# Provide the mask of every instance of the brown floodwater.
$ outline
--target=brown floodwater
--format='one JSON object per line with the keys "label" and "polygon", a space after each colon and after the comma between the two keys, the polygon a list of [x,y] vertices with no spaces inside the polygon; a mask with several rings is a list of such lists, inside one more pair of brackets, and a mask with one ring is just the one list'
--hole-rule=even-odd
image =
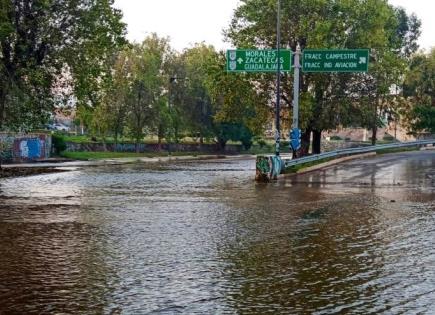
{"label": "brown floodwater", "polygon": [[255,163],[254,159],[245,159],[181,162],[163,165],[130,165],[86,168],[69,172],[0,180],[0,314],[275,314],[412,313],[433,313],[435,298],[435,151],[396,154],[349,162],[320,171],[284,178],[270,184],[254,183]]}

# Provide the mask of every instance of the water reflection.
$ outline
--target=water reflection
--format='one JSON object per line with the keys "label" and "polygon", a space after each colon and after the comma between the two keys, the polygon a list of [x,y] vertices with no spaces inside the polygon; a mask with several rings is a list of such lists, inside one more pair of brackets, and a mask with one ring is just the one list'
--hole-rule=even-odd
{"label": "water reflection", "polygon": [[380,157],[362,162],[356,161],[324,170],[286,178],[270,185],[253,183],[254,160],[224,160],[201,162],[181,162],[174,165],[139,165],[115,166],[1,181],[0,206],[0,313],[42,314],[57,313],[84,314],[191,314],[232,313],[249,314],[344,313],[348,312],[371,313],[430,312],[435,290],[433,266],[435,262],[434,193],[434,154],[421,153]]}

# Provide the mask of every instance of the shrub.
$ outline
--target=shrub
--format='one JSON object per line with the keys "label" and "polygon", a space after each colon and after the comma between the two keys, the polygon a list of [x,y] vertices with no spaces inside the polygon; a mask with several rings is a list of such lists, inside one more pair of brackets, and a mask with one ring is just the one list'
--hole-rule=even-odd
{"label": "shrub", "polygon": [[58,155],[67,148],[64,137],[62,134],[58,133],[53,133],[52,136],[52,144],[55,154]]}
{"label": "shrub", "polygon": [[257,143],[260,147],[261,148],[265,147],[266,145],[266,141],[263,139],[259,139],[258,138]]}
{"label": "shrub", "polygon": [[333,137],[332,135],[330,139],[333,140],[341,140],[343,139],[339,136],[335,135]]}

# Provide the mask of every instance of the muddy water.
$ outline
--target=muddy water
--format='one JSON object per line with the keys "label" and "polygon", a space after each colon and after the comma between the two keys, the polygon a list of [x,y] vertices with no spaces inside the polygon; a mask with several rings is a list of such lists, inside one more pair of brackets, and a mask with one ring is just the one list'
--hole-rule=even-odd
{"label": "muddy water", "polygon": [[267,185],[253,183],[254,160],[222,160],[202,162],[186,162],[157,166],[132,165],[91,168],[71,172],[0,180],[0,314],[289,314],[312,313],[324,314],[345,313],[430,313],[434,311],[435,287],[435,152],[390,155],[362,161],[355,161],[321,171],[289,178]]}

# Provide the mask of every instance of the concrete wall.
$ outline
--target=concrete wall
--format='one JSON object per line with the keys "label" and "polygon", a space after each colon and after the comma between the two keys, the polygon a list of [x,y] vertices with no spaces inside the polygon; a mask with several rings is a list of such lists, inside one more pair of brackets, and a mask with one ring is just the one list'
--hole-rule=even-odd
{"label": "concrete wall", "polygon": [[26,162],[49,158],[52,144],[51,135],[45,134],[22,134],[4,133],[0,133],[0,154],[3,162],[10,162],[17,163]]}
{"label": "concrete wall", "polygon": [[[88,151],[92,152],[105,151],[132,152],[136,152],[135,144],[131,143],[123,143],[117,144],[116,149],[114,144],[110,143],[105,145],[101,143],[77,143],[67,142],[67,151]],[[189,152],[201,152],[208,153],[219,152],[218,146],[214,144],[204,144],[200,146],[199,144],[170,144],[170,151]],[[139,144],[139,152],[158,152],[159,148],[158,144]],[[226,145],[225,149],[225,153],[230,153],[236,154],[242,151],[243,148],[242,145]],[[162,144],[160,150],[166,152],[164,151],[168,151],[168,144]]]}

